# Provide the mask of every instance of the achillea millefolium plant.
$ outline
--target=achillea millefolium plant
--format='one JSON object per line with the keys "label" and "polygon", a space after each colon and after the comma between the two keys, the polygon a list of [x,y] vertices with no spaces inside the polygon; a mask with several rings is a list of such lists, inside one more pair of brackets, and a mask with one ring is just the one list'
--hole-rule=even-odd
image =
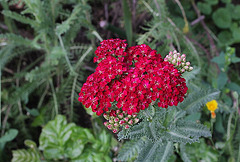
{"label": "achillea millefolium plant", "polygon": [[[187,94],[188,88],[182,73],[194,70],[186,60],[186,55],[170,51],[168,55],[163,59],[161,55],[147,45],[143,44],[127,48],[126,40],[114,39],[101,41],[101,46],[99,46],[95,52],[96,56],[93,61],[98,63],[95,73],[89,76],[87,80],[83,85],[78,100],[84,104],[87,108],[91,107],[93,112],[100,116],[102,114],[107,121],[103,123],[107,128],[118,134],[119,140],[124,139],[132,139],[131,143],[132,147],[129,151],[129,146],[124,146],[119,155],[119,160],[129,160],[134,159],[138,161],[165,161],[173,154],[174,148],[174,143],[180,144],[183,159],[187,159],[184,153],[184,144],[189,143],[197,142],[201,136],[210,137],[211,133],[206,126],[194,122],[185,120],[184,117],[193,112],[198,111],[199,107],[218,95],[218,91],[211,94],[195,89],[199,98],[196,102],[196,94]],[[182,101],[188,96],[187,103]],[[119,133],[121,126],[123,129]]]}

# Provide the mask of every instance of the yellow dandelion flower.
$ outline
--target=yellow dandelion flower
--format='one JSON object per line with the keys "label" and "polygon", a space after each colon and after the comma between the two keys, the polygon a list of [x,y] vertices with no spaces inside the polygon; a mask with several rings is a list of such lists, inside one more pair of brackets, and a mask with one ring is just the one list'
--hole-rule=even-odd
{"label": "yellow dandelion flower", "polygon": [[211,113],[211,116],[212,118],[216,118],[216,115],[214,111],[218,108],[218,104],[216,100],[212,100],[212,101],[206,103],[206,105],[208,109]]}

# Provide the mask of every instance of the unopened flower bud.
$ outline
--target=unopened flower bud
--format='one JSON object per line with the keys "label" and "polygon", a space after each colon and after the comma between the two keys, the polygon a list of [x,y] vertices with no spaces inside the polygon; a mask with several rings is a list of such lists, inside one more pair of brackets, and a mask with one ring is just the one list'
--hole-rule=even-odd
{"label": "unopened flower bud", "polygon": [[174,58],[172,61],[172,64],[176,64],[176,60]]}
{"label": "unopened flower bud", "polygon": [[193,69],[193,67],[189,67],[189,71],[192,71]]}
{"label": "unopened flower bud", "polygon": [[177,53],[178,58],[180,55],[180,53]]}
{"label": "unopened flower bud", "polygon": [[108,122],[104,122],[104,124],[107,128],[107,126],[109,123]]}
{"label": "unopened flower bud", "polygon": [[131,125],[133,124],[133,120],[131,120],[127,123]]}
{"label": "unopened flower bud", "polygon": [[183,57],[182,62],[186,62],[186,58],[184,58]]}
{"label": "unopened flower bud", "polygon": [[130,118],[133,116],[129,115],[126,117]]}
{"label": "unopened flower bud", "polygon": [[121,125],[122,125],[126,122],[123,120],[122,120],[118,123]]}
{"label": "unopened flower bud", "polygon": [[177,54],[175,54],[174,53],[173,58],[177,58]]}
{"label": "unopened flower bud", "polygon": [[117,118],[115,118],[114,121],[117,122],[120,120]]}
{"label": "unopened flower bud", "polygon": [[105,112],[103,115],[106,120],[110,119],[109,118],[109,117]]}
{"label": "unopened flower bud", "polygon": [[181,58],[186,58],[186,56],[187,55],[183,54],[182,53]]}
{"label": "unopened flower bud", "polygon": [[139,121],[139,119],[137,118],[134,119],[134,124],[138,123]]}
{"label": "unopened flower bud", "polygon": [[186,65],[189,66],[190,66],[190,62],[186,62]]}
{"label": "unopened flower bud", "polygon": [[172,55],[174,53],[171,51],[170,50],[169,55]]}
{"label": "unopened flower bud", "polygon": [[120,112],[120,110],[116,110],[116,113],[119,114]]}
{"label": "unopened flower bud", "polygon": [[111,130],[112,129],[112,125],[108,125],[107,128]]}
{"label": "unopened flower bud", "polygon": [[123,118],[123,113],[121,113],[117,116],[121,119]]}
{"label": "unopened flower bud", "polygon": [[182,60],[179,56],[177,59],[178,62],[181,62]]}
{"label": "unopened flower bud", "polygon": [[178,52],[175,50],[174,49],[173,54],[176,54]]}
{"label": "unopened flower bud", "polygon": [[184,66],[184,69],[187,70],[188,68],[188,66]]}
{"label": "unopened flower bud", "polygon": [[133,118],[137,117],[137,114],[133,114],[133,116],[132,114]]}
{"label": "unopened flower bud", "polygon": [[185,72],[185,69],[181,69],[180,72],[183,73]]}
{"label": "unopened flower bud", "polygon": [[117,133],[118,131],[118,129],[113,129],[113,131],[112,129],[113,133]]}
{"label": "unopened flower bud", "polygon": [[129,125],[125,125],[125,129],[128,129],[129,127]]}
{"label": "unopened flower bud", "polygon": [[109,123],[114,123],[114,121],[113,120],[109,120]]}
{"label": "unopened flower bud", "polygon": [[164,61],[167,62],[168,60],[168,58],[164,58]]}
{"label": "unopened flower bud", "polygon": [[181,66],[184,67],[185,65],[185,63],[181,63]]}
{"label": "unopened flower bud", "polygon": [[114,127],[118,127],[119,125],[120,124],[116,123],[115,122]]}
{"label": "unopened flower bud", "polygon": [[127,117],[125,117],[124,120],[127,121],[130,119]]}

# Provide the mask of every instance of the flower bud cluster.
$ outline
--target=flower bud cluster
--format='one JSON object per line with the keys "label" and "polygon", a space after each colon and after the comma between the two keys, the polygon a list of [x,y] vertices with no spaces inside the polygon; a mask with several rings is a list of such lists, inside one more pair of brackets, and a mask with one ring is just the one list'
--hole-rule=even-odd
{"label": "flower bud cluster", "polygon": [[120,129],[120,127],[127,129],[131,126],[139,122],[139,120],[136,113],[134,113],[131,115],[129,115],[125,112],[120,109],[116,110],[111,110],[109,113],[109,111],[103,114],[104,118],[109,121],[104,122],[104,124],[108,129],[113,131],[113,133],[117,133]]}
{"label": "flower bud cluster", "polygon": [[186,62],[186,56],[187,55],[183,54],[182,55],[175,50],[172,52],[171,50],[169,53],[164,59],[164,61],[168,62],[174,65],[175,68],[179,70],[178,71],[181,73],[184,73],[186,71],[190,72],[191,70],[192,72],[193,68],[194,67],[190,66],[190,62]]}

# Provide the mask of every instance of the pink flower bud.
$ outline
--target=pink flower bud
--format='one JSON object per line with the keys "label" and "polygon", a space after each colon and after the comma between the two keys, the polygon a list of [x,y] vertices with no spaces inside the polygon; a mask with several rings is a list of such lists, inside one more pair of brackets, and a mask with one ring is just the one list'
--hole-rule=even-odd
{"label": "pink flower bud", "polygon": [[183,58],[182,61],[185,62],[186,62],[186,58]]}
{"label": "pink flower bud", "polygon": [[175,54],[174,53],[173,58],[177,58],[177,54]]}
{"label": "pink flower bud", "polygon": [[164,61],[167,62],[168,60],[168,58],[164,58]]}
{"label": "pink flower bud", "polygon": [[190,62],[186,62],[186,65],[189,66],[190,66]]}
{"label": "pink flower bud", "polygon": [[114,127],[118,127],[119,125],[120,124],[116,123],[115,122]]}
{"label": "pink flower bud", "polygon": [[176,60],[174,58],[172,61],[172,64],[176,64]]}
{"label": "pink flower bud", "polygon": [[113,120],[109,120],[109,123],[114,123],[114,121]]}
{"label": "pink flower bud", "polygon": [[117,118],[115,118],[114,121],[117,122],[120,120]]}
{"label": "pink flower bud", "polygon": [[105,113],[103,114],[104,118],[108,120],[109,118],[109,116]]}
{"label": "pink flower bud", "polygon": [[185,69],[181,69],[180,72],[183,73],[185,72]]}
{"label": "pink flower bud", "polygon": [[181,66],[184,67],[185,65],[185,63],[181,63]]}
{"label": "pink flower bud", "polygon": [[116,113],[119,114],[120,112],[120,110],[116,110]]}
{"label": "pink flower bud", "polygon": [[130,118],[133,116],[129,115],[126,117]]}
{"label": "pink flower bud", "polygon": [[183,54],[182,53],[181,58],[186,58],[186,56],[187,55]]}
{"label": "pink flower bud", "polygon": [[132,114],[133,118],[137,117],[137,114],[133,114],[133,116]]}
{"label": "pink flower bud", "polygon": [[117,116],[121,119],[123,118],[123,113],[121,113]]}
{"label": "pink flower bud", "polygon": [[107,128],[111,130],[112,129],[112,125],[108,125]]}
{"label": "pink flower bud", "polygon": [[122,120],[118,123],[121,125],[122,125],[126,122],[123,120]]}
{"label": "pink flower bud", "polygon": [[129,127],[129,125],[125,125],[125,129],[128,129]]}
{"label": "pink flower bud", "polygon": [[104,122],[104,124],[107,128],[107,126],[109,123],[108,122]]}
{"label": "pink flower bud", "polygon": [[189,67],[189,71],[192,71],[193,69],[193,67]]}
{"label": "pink flower bud", "polygon": [[169,55],[172,55],[174,53],[171,51],[170,50]]}
{"label": "pink flower bud", "polygon": [[133,120],[131,120],[127,123],[131,125],[133,124]]}
{"label": "pink flower bud", "polygon": [[112,133],[117,133],[119,131],[116,129],[111,130],[114,132]]}
{"label": "pink flower bud", "polygon": [[188,68],[188,66],[184,66],[184,69],[187,70]]}
{"label": "pink flower bud", "polygon": [[181,62],[182,59],[179,57],[177,59],[178,62]]}
{"label": "pink flower bud", "polygon": [[124,120],[127,121],[130,119],[127,117],[125,117]]}
{"label": "pink flower bud", "polygon": [[137,118],[134,119],[134,124],[138,123],[139,121],[139,119]]}
{"label": "pink flower bud", "polygon": [[178,52],[175,50],[174,49],[173,54],[176,54]]}

